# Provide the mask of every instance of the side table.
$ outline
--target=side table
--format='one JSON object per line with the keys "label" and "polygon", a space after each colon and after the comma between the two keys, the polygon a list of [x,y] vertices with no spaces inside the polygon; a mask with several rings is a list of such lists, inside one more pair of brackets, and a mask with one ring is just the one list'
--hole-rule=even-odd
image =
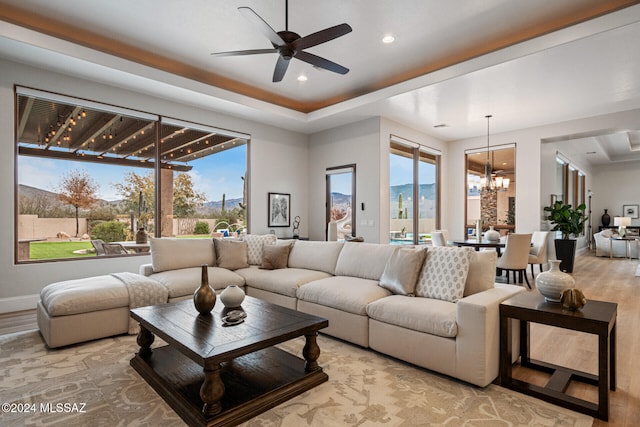
{"label": "side table", "polygon": [[[617,303],[589,300],[580,311],[565,310],[559,303],[545,302],[544,297],[537,292],[525,292],[517,295],[500,304],[500,358],[499,381],[501,386],[607,421],[609,414],[609,390],[616,390],[616,329]],[[594,334],[598,336],[598,376],[536,360],[530,359],[530,322],[538,323],[578,331]],[[520,320],[520,346],[519,353],[521,366],[552,374],[547,384],[543,387],[512,378],[511,318]],[[567,387],[572,379],[598,387],[598,404],[565,394]]]}

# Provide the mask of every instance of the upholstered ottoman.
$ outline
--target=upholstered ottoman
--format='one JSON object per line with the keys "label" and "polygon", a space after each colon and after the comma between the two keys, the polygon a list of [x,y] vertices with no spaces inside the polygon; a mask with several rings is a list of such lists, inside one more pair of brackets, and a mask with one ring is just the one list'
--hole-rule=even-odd
{"label": "upholstered ottoman", "polygon": [[[37,320],[40,331],[47,345],[53,348],[130,332],[130,320],[129,312],[133,295],[144,293],[147,305],[167,302],[167,293],[166,288],[153,280],[133,273],[120,273],[116,275],[105,275],[59,282],[48,285],[41,292],[41,298],[37,305]],[[133,287],[123,282],[123,278],[138,281],[141,286]],[[149,284],[158,291],[149,292]]]}

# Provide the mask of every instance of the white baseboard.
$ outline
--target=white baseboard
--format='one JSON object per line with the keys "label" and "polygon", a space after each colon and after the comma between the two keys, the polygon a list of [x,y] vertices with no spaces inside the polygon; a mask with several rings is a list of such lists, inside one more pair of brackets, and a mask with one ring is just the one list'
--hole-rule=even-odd
{"label": "white baseboard", "polygon": [[34,295],[29,295],[14,297],[4,298],[0,299],[0,314],[35,309],[38,302],[40,298],[39,294],[32,294]]}

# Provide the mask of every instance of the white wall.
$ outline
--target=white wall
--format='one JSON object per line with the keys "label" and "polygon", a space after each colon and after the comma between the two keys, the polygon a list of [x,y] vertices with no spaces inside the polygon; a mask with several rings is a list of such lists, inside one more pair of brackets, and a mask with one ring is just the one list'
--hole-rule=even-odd
{"label": "white wall", "polygon": [[[439,150],[446,156],[446,144],[421,132],[385,118],[372,118],[366,120],[321,132],[311,135],[309,146],[309,198],[310,238],[314,240],[325,240],[325,180],[326,168],[356,163],[356,204],[355,208],[356,220],[356,234],[365,238],[366,242],[389,243],[390,218],[388,214],[389,186],[389,147],[391,134],[419,144]],[[447,225],[446,217],[448,197],[446,193],[442,195],[443,229]],[[441,177],[444,189],[447,181],[447,166],[443,161]],[[361,203],[365,203],[365,210],[361,209]]]}
{"label": "white wall", "polygon": [[[309,237],[313,240],[326,240],[325,230],[326,226],[326,186],[325,177],[327,168],[351,164],[356,164],[356,201],[353,211],[355,215],[356,234],[363,237],[368,242],[379,242],[378,228],[380,223],[380,170],[379,166],[380,152],[379,140],[380,126],[380,118],[373,118],[310,135],[309,144],[309,166],[307,174],[309,193]],[[361,203],[365,203],[365,211],[361,209]]]}
{"label": "white wall", "polygon": [[[593,186],[592,210],[593,220],[593,229],[596,233],[601,223],[601,217],[606,207],[611,217],[611,225],[613,225],[613,216],[622,216],[622,208],[624,204],[640,205],[640,162],[636,161],[634,162],[625,162],[608,165],[598,165],[593,168],[594,173]],[[632,226],[640,226],[640,219],[632,219]]]}
{"label": "white wall", "polygon": [[[140,264],[150,262],[149,256],[141,256],[112,259],[96,259],[14,265],[14,190],[15,180],[14,157],[9,153],[14,153],[14,86],[19,85],[91,100],[250,134],[249,198],[250,202],[249,224],[253,233],[267,233],[267,191],[277,191],[291,193],[292,215],[300,215],[302,219],[301,234],[306,233],[308,211],[307,206],[308,184],[306,179],[308,166],[307,146],[308,136],[221,114],[198,107],[188,105],[189,100],[164,99],[162,93],[156,97],[98,83],[75,76],[62,75],[0,59],[0,147],[5,155],[0,156],[0,194],[4,203],[0,204],[0,288],[0,312],[21,310],[35,307],[41,288],[51,282],[123,271],[137,272]],[[291,228],[276,230],[281,235],[291,235]],[[239,177],[245,170],[238,170]]]}

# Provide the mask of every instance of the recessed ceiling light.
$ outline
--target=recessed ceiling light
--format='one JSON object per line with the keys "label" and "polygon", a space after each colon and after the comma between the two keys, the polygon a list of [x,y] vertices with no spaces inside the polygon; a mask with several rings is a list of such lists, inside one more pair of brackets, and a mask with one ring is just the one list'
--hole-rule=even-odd
{"label": "recessed ceiling light", "polygon": [[306,75],[299,75],[297,78],[298,81],[303,82],[307,81],[308,79]]}
{"label": "recessed ceiling light", "polygon": [[442,124],[434,125],[434,128],[443,128],[448,127],[448,125],[443,123]]}
{"label": "recessed ceiling light", "polygon": [[587,152],[584,154],[590,155],[597,154],[596,151],[589,151],[591,152]]}
{"label": "recessed ceiling light", "polygon": [[394,42],[395,41],[395,37],[392,35],[386,35],[382,38],[382,42],[386,44],[389,44]]}

